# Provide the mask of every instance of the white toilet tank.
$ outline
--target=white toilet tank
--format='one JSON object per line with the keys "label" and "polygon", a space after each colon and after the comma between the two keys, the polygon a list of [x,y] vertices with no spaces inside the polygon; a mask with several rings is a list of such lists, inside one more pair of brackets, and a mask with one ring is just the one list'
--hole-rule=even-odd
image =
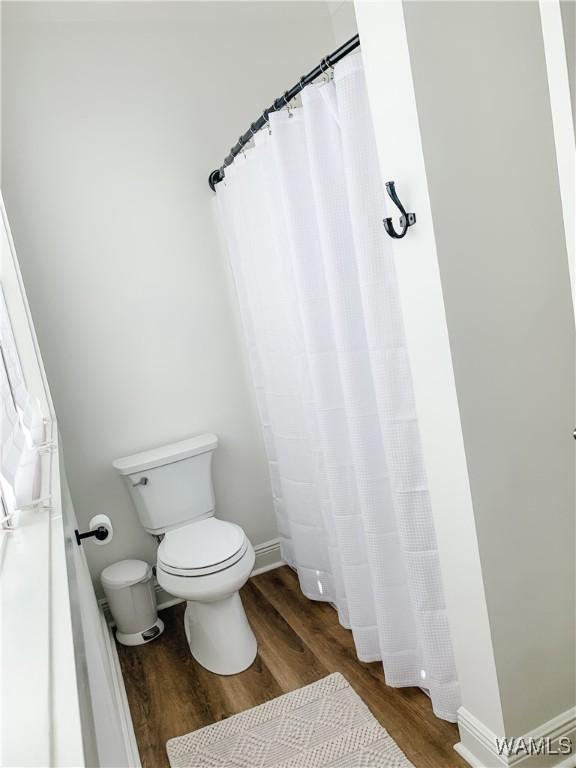
{"label": "white toilet tank", "polygon": [[214,514],[215,501],[211,473],[212,456],[217,446],[217,437],[212,434],[204,434],[199,436],[114,461],[113,466],[124,478],[136,507],[142,526],[151,534],[159,535],[170,529]]}

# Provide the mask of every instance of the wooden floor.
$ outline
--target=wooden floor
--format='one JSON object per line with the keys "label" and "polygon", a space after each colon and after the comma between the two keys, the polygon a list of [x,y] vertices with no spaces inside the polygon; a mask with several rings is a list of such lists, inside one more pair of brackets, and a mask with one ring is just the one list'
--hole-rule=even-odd
{"label": "wooden floor", "polygon": [[458,738],[457,727],[433,716],[428,697],[418,689],[394,689],[385,685],[381,663],[361,663],[356,658],[351,633],[339,625],[336,612],[329,604],[308,601],[300,592],[296,575],[286,566],[250,579],[241,593],[248,617],[258,640],[259,652],[254,664],[242,674],[225,677],[208,672],[194,661],[188,648],[183,627],[184,603],[161,612],[166,628],[162,638],[147,645],[135,647],[118,646],[121,663],[143,768],[160,768],[168,765],[164,744],[169,738],[187,733],[312,682],[337,671],[343,674],[411,761],[418,768],[465,768],[465,764],[452,749]]}

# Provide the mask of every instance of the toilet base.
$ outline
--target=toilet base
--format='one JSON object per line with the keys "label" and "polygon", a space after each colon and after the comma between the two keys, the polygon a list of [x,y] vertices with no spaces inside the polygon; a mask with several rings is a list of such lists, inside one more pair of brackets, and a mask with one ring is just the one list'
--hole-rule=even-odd
{"label": "toilet base", "polygon": [[209,671],[222,675],[236,674],[248,668],[254,661],[257,651],[257,642],[246,616],[239,593],[236,592],[225,598],[212,602],[202,602],[188,601],[184,618],[185,630],[191,653],[195,660]]}

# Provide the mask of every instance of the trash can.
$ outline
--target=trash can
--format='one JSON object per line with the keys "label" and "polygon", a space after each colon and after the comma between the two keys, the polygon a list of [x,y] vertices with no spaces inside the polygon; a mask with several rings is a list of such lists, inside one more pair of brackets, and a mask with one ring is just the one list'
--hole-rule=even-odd
{"label": "trash can", "polygon": [[116,625],[116,637],[119,643],[130,646],[144,644],[158,637],[164,629],[163,621],[158,618],[156,602],[152,581],[152,567],[142,560],[123,560],[106,567],[101,574],[101,581],[108,604]]}

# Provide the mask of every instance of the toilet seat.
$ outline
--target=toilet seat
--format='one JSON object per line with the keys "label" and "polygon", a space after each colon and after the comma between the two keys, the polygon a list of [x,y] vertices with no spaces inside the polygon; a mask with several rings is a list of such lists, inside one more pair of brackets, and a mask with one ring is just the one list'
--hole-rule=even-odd
{"label": "toilet seat", "polygon": [[247,553],[248,541],[242,528],[234,524],[213,518],[209,518],[168,531],[158,548],[158,567],[166,573],[179,577],[192,578],[217,573],[234,565]]}

